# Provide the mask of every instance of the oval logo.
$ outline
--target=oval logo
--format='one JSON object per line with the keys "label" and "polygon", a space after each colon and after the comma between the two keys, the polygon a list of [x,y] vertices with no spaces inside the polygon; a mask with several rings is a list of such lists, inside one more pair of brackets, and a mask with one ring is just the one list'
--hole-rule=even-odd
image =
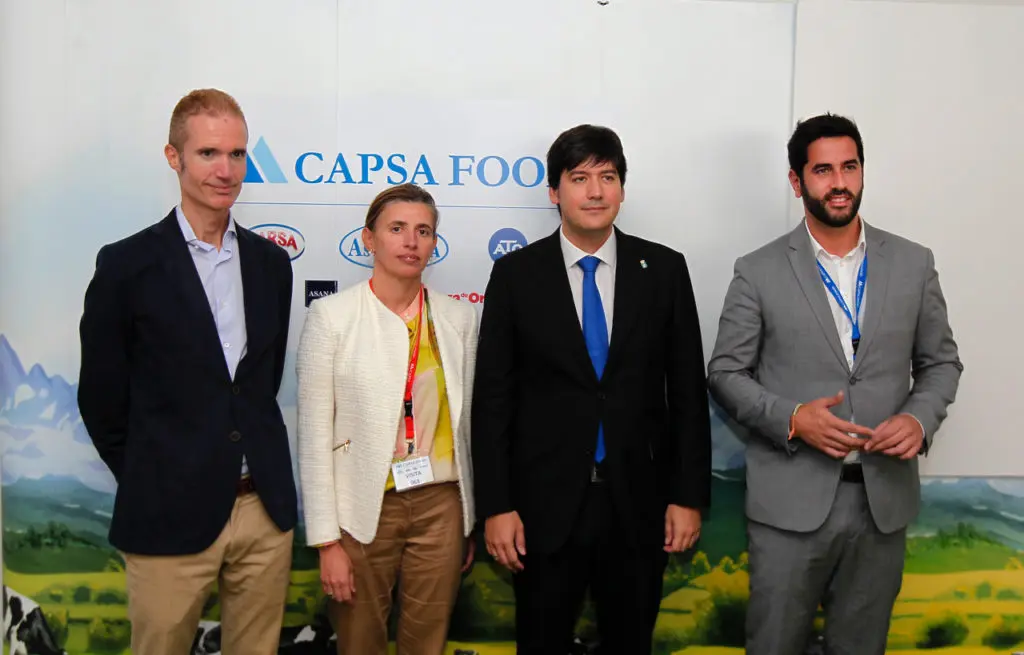
{"label": "oval logo", "polygon": [[305,249],[305,240],[302,234],[296,229],[286,225],[278,224],[262,224],[249,228],[255,233],[285,249],[288,253],[291,260],[294,261],[302,255]]}
{"label": "oval logo", "polygon": [[513,228],[506,228],[500,229],[493,234],[489,241],[489,254],[494,261],[511,252],[520,249],[528,244],[526,237],[519,231]]}
{"label": "oval logo", "polygon": [[[343,236],[339,244],[339,252],[348,262],[367,268],[373,268],[373,258],[367,251],[361,239],[362,225]],[[436,247],[426,266],[432,266],[444,260],[449,255],[449,246],[442,234],[438,233]]]}

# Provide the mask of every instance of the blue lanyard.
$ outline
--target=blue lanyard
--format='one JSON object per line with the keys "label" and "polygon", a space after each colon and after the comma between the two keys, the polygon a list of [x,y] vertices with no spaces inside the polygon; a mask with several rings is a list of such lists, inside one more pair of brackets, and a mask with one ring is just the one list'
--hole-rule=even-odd
{"label": "blue lanyard", "polygon": [[859,320],[866,284],[868,259],[866,253],[857,276],[855,296],[855,306],[856,314],[852,316],[849,308],[837,286],[820,261],[816,261],[822,281],[841,309],[850,320],[852,324],[852,339],[855,349],[860,339]]}

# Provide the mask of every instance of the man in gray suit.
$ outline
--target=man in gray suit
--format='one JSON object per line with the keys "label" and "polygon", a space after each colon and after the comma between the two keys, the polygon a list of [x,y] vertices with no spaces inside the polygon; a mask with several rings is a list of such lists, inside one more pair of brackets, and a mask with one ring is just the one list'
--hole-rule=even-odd
{"label": "man in gray suit", "polygon": [[751,655],[793,655],[805,651],[819,603],[824,608],[826,653],[835,654],[884,653],[892,607],[901,585],[907,525],[918,512],[920,495],[917,456],[928,449],[955,396],[962,370],[930,249],[868,225],[857,215],[863,188],[863,145],[857,126],[846,118],[825,114],[799,123],[789,143],[790,183],[805,207],[805,220],[790,233],[739,259],[724,304],[716,345],[709,366],[709,386],[715,401],[752,433],[746,448],[749,557],[751,593],[747,619],[747,653]]}

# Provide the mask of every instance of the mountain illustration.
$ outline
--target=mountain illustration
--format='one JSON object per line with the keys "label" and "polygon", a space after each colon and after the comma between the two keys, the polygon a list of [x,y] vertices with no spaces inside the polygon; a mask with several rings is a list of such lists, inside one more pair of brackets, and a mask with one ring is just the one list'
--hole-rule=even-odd
{"label": "mountain illustration", "polygon": [[13,397],[16,387],[25,377],[25,372],[16,353],[7,339],[4,335],[0,335],[0,408],[5,407],[8,399]]}
{"label": "mountain illustration", "polygon": [[63,523],[76,533],[91,535],[98,544],[106,540],[112,514],[114,498],[112,494],[96,490],[84,485],[76,478],[68,476],[48,476],[35,480],[23,478],[4,486],[3,525],[5,530],[23,531],[32,526],[44,526],[51,522]]}
{"label": "mountain illustration", "polygon": [[[114,480],[92,445],[77,408],[77,386],[58,375],[50,376],[38,362],[26,369],[10,341],[0,333],[0,451],[3,455],[0,479],[4,488],[4,526],[12,528],[58,519],[91,534],[105,534],[113,504]],[[910,530],[911,536],[926,536],[965,522],[991,535],[1013,549],[1024,551],[1024,478],[924,478],[922,486],[922,511]],[[712,402],[711,417],[716,494],[711,521],[711,531],[723,530],[731,534],[738,526],[732,524],[734,513],[741,521],[746,432]],[[295,412],[294,352],[289,353],[281,396],[283,413],[290,434],[294,440]]]}
{"label": "mountain illustration", "polygon": [[712,447],[712,468],[716,471],[729,471],[743,468],[745,464],[745,439],[749,437],[747,431],[733,420],[720,408],[712,402],[710,408]]}
{"label": "mountain illustration", "polygon": [[41,364],[35,364],[26,370],[13,346],[4,335],[0,335],[0,450],[3,454],[2,485],[9,486],[21,480],[41,480],[45,478],[70,478],[93,490],[108,494],[114,490],[114,480],[93,447],[78,410],[77,401],[77,384],[71,384],[59,375],[49,376]]}
{"label": "mountain illustration", "polygon": [[[5,336],[0,334],[0,415],[5,416],[12,424],[31,423],[54,427],[66,422],[76,422],[79,418],[77,403],[77,384],[71,385],[60,376],[48,376],[43,367],[37,363],[26,373],[17,354]],[[83,432],[85,443],[89,443],[87,435]]]}
{"label": "mountain illustration", "polygon": [[1024,550],[1024,487],[1019,484],[1013,485],[1019,493],[1010,493],[1001,489],[1006,483],[1000,479],[972,478],[926,478],[922,487],[922,508],[919,516],[909,531],[910,536],[924,536],[936,533],[940,529],[954,528],[958,523],[969,524],[994,537],[1007,546],[1016,550]]}

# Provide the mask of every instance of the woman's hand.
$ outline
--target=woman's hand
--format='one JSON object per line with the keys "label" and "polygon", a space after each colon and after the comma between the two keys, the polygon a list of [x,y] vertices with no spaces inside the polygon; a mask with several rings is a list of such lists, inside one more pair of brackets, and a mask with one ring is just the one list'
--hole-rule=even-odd
{"label": "woman's hand", "polygon": [[473,564],[475,556],[476,544],[475,531],[467,538],[465,549],[466,553],[463,565],[461,569],[462,574],[470,570]]}
{"label": "woman's hand", "polygon": [[339,541],[319,549],[320,571],[321,584],[325,594],[337,602],[349,602],[353,600],[356,592],[354,578],[354,569],[350,558]]}

